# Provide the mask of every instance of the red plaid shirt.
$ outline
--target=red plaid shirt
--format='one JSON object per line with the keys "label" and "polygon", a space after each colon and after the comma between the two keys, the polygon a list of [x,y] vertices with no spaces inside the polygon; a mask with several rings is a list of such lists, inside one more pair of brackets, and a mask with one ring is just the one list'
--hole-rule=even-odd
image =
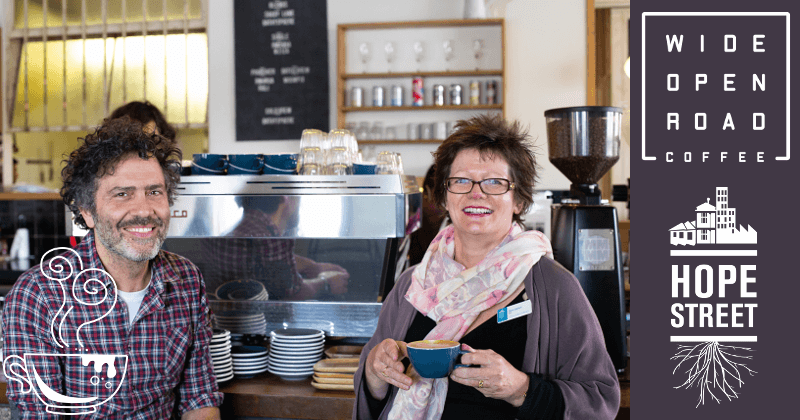
{"label": "red plaid shirt", "polygon": [[[60,282],[46,277],[37,266],[22,275],[8,295],[2,317],[5,334],[4,357],[34,353],[127,355],[127,370],[121,358],[115,359],[117,374],[113,379],[105,368],[99,373],[82,365],[80,357],[60,357],[35,364],[36,374],[54,391],[72,397],[87,397],[100,396],[99,402],[111,394],[97,388],[118,389],[117,393],[106,402],[96,407],[97,411],[80,418],[115,419],[160,419],[176,418],[188,411],[222,404],[223,394],[218,391],[209,351],[209,345],[212,334],[202,275],[192,263],[184,258],[162,250],[152,261],[152,276],[150,285],[133,324],[129,327],[127,307],[120,299],[115,299],[111,278],[96,271]],[[22,393],[28,387],[8,376],[7,397],[21,410],[24,419],[59,418],[46,412],[46,408],[36,395],[39,389],[34,380],[34,392]],[[94,236],[91,231],[74,251],[61,254],[80,272],[81,262],[83,268],[103,268],[95,247]],[[86,281],[94,276],[108,288],[108,297],[103,301],[103,293],[92,295],[83,292],[83,288],[98,288],[99,282]],[[46,262],[43,266],[49,277],[65,278],[50,269],[54,267]],[[91,303],[101,303],[93,305],[82,305],[76,302],[75,297]],[[90,384],[92,375],[99,379],[99,385]],[[56,318],[55,333],[51,332],[51,322]],[[28,377],[35,377],[28,365]],[[18,366],[13,370],[25,374]],[[74,309],[63,315],[71,305]]]}

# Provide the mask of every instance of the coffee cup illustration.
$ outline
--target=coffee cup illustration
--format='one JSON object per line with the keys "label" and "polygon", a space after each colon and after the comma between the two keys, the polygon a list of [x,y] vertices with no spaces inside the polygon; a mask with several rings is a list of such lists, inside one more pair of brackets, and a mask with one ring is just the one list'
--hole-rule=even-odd
{"label": "coffee cup illustration", "polygon": [[[56,282],[61,292],[61,306],[53,316],[50,323],[51,351],[35,352],[24,352],[22,356],[9,354],[3,361],[3,372],[9,381],[9,393],[17,385],[10,382],[17,382],[21,387],[20,394],[34,393],[48,413],[62,415],[82,415],[96,412],[98,407],[111,399],[119,390],[125,378],[128,364],[128,356],[124,354],[104,354],[92,353],[81,338],[81,333],[110,314],[117,303],[117,284],[106,271],[98,268],[85,268],[77,252],[69,248],[54,248],[41,257],[40,272],[49,281]],[[55,256],[46,263],[46,255],[62,250],[68,252]],[[98,307],[103,308],[98,312],[89,310]]]}
{"label": "coffee cup illustration", "polygon": [[[99,406],[111,399],[119,390],[124,380],[127,368],[128,355],[72,354],[39,354],[25,353],[24,358],[13,355],[6,358],[3,364],[4,373],[9,380],[18,382],[22,387],[23,395],[33,391],[37,397],[45,406],[48,413],[63,415],[81,415],[95,412]],[[58,365],[67,367],[78,372],[70,372],[70,383],[73,389],[80,389],[79,395],[65,395],[58,391],[60,387],[56,384],[62,378],[50,377],[44,373]]]}

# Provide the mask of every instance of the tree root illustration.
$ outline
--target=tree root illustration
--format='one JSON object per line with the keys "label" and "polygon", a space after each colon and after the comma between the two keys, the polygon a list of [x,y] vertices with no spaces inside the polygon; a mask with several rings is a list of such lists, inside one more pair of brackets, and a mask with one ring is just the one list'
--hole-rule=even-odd
{"label": "tree root illustration", "polygon": [[754,351],[749,348],[723,345],[716,341],[709,341],[692,345],[678,345],[678,351],[670,360],[679,360],[678,364],[673,371],[673,375],[688,364],[688,368],[684,372],[690,376],[684,383],[674,388],[678,389],[682,388],[689,389],[693,387],[701,388],[697,408],[700,404],[704,404],[708,394],[715,402],[720,403],[720,393],[730,401],[733,398],[738,398],[738,393],[732,385],[740,389],[744,382],[742,378],[744,371],[752,375],[757,372],[747,367],[743,359],[753,359],[748,355],[742,355],[740,353]]}

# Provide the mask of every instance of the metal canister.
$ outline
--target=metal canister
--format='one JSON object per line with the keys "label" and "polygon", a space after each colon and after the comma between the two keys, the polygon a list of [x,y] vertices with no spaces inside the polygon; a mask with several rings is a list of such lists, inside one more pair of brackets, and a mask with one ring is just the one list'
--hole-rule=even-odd
{"label": "metal canister", "polygon": [[352,87],[350,95],[350,107],[363,107],[363,89],[360,87]]}
{"label": "metal canister", "polygon": [[399,85],[392,86],[391,105],[394,106],[403,106],[403,87]]}
{"label": "metal canister", "polygon": [[462,105],[462,86],[459,84],[452,84],[450,87],[450,105]]}
{"label": "metal canister", "polygon": [[422,77],[414,77],[412,84],[412,102],[413,106],[424,106],[424,94],[423,81]]}
{"label": "metal canister", "polygon": [[497,81],[492,80],[486,82],[486,104],[498,104],[497,97]]}
{"label": "metal canister", "polygon": [[374,107],[384,107],[385,88],[381,86],[374,86],[373,89],[372,101]]}
{"label": "metal canister", "polygon": [[445,105],[445,89],[444,85],[437,84],[433,86],[433,104],[436,106],[441,106]]}
{"label": "metal canister", "polygon": [[480,105],[480,82],[476,80],[472,80],[470,83],[470,98],[469,105]]}

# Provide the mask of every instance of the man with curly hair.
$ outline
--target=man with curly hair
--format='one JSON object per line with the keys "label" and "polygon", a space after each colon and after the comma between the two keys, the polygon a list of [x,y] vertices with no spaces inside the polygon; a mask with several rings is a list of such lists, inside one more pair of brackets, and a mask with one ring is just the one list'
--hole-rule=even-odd
{"label": "man with curly hair", "polygon": [[[90,231],[77,247],[22,274],[7,297],[2,319],[6,339],[4,347],[6,373],[11,372],[7,395],[24,419],[54,418],[53,414],[85,414],[84,418],[220,419],[218,407],[222,401],[213,371],[209,348],[212,333],[203,279],[196,266],[184,258],[161,249],[169,227],[170,212],[179,179],[180,151],[164,136],[144,130],[141,124],[126,117],[106,121],[70,155],[62,172],[63,183],[61,194],[79,226]],[[90,361],[99,355],[113,356],[111,365]],[[55,358],[29,358],[47,354],[59,356]],[[11,363],[15,355],[26,363]],[[27,375],[13,375],[26,368]]]}

